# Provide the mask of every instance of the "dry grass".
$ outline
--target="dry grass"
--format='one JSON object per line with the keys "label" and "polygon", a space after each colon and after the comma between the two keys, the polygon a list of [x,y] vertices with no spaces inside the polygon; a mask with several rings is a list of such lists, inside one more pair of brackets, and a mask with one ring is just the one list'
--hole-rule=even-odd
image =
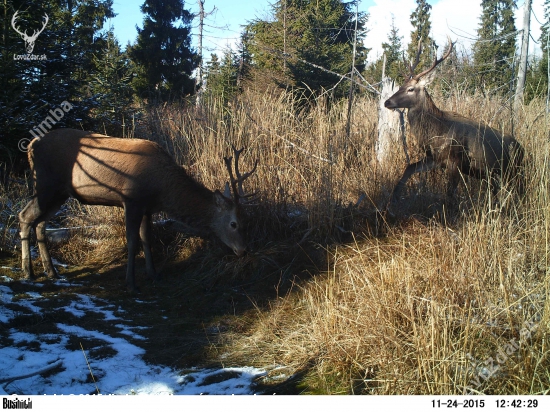
{"label": "dry grass", "polygon": [[[248,334],[232,336],[227,346],[219,349],[236,362],[253,359],[261,365],[285,365],[296,371],[307,368],[306,391],[316,393],[428,394],[459,394],[474,392],[511,394],[522,393],[544,393],[549,390],[547,329],[548,323],[547,293],[547,245],[544,239],[532,238],[524,226],[495,220],[478,223],[469,221],[455,231],[436,225],[425,225],[413,221],[393,231],[383,240],[364,240],[331,249],[331,265],[325,272],[299,287],[299,291],[275,302],[268,311],[260,310],[251,316],[252,324]],[[489,368],[489,358],[496,358],[498,351],[513,339],[517,342],[525,320],[537,324],[537,333],[528,339],[501,364],[498,373],[478,386],[472,383],[483,367]]]}
{"label": "dry grass", "polygon": [[56,246],[62,260],[71,264],[106,265],[125,260],[127,255],[126,246],[124,215],[123,210],[119,208],[82,205],[78,201],[70,199],[63,211],[62,222],[71,229],[70,240]]}
{"label": "dry grass", "polygon": [[[505,189],[502,195],[507,207],[496,211],[491,200],[479,195],[480,185],[475,182],[461,193],[462,204],[442,219],[454,222],[451,226],[441,225],[441,218],[424,219],[410,218],[393,227],[380,239],[358,234],[355,241],[337,246],[327,246],[328,264],[324,271],[283,298],[272,303],[268,310],[260,309],[250,315],[251,326],[247,334],[228,336],[219,353],[236,363],[251,359],[261,365],[286,365],[294,373],[304,373],[303,388],[312,393],[430,394],[489,393],[493,394],[548,393],[550,382],[547,335],[550,318],[548,260],[549,256],[548,159],[549,154],[548,125],[541,106],[533,101],[515,121],[516,135],[527,151],[527,195],[521,204]],[[498,104],[470,97],[467,106],[458,101],[454,110],[504,126],[510,123]],[[378,186],[384,183],[368,172],[361,176],[338,169],[336,181],[345,180],[335,198],[344,199],[358,187],[364,188],[372,200],[384,196],[365,181],[373,176]],[[430,199],[430,182],[423,200]],[[363,164],[369,164],[368,150]],[[424,212],[430,209],[424,202]]]}
{"label": "dry grass", "polygon": [[[499,101],[453,92],[445,99],[435,94],[436,105],[486,121],[505,132],[511,129],[526,149],[527,196],[521,202],[504,188],[504,209],[496,210],[483,185],[468,179],[451,205],[441,202],[442,174],[411,178],[411,190],[393,223],[375,219],[377,209],[385,205],[391,188],[406,165],[400,144],[396,145],[392,167],[382,170],[376,165],[374,150],[377,126],[377,101],[362,97],[356,100],[350,138],[346,138],[346,102],[312,105],[293,95],[246,91],[226,108],[212,100],[200,111],[167,105],[150,111],[147,123],[139,126],[134,134],[161,142],[183,164],[209,188],[222,188],[227,179],[222,158],[230,153],[231,145],[246,147],[242,169],[248,169],[258,157],[259,167],[247,188],[260,194],[260,206],[249,210],[249,233],[252,252],[243,260],[226,261],[204,250],[197,272],[214,283],[248,280],[256,283],[255,294],[262,287],[273,289],[273,277],[261,278],[256,272],[272,270],[277,281],[291,284],[279,296],[241,315],[211,348],[210,355],[230,363],[261,366],[284,365],[288,373],[300,376],[300,388],[311,393],[361,393],[384,394],[547,393],[550,387],[547,333],[550,319],[548,262],[549,250],[549,124],[541,102],[533,102],[511,121],[510,113]],[[73,225],[88,226],[99,222],[120,228],[107,234],[95,233],[102,245],[90,245],[89,235],[76,237],[58,252],[68,261],[115,260],[123,257],[124,235],[120,213],[111,218],[114,209],[82,208],[71,212]],[[194,241],[180,237],[164,250],[185,259],[202,247]],[[292,284],[297,269],[294,255],[317,249],[317,256],[311,258],[308,275]],[[510,352],[491,377],[479,378],[490,369],[490,358],[497,359],[500,350]],[[525,320],[536,325],[528,339],[523,330]],[[362,193],[367,197],[358,207],[354,206]],[[419,156],[411,143],[412,162]]]}
{"label": "dry grass", "polygon": [[17,215],[20,210],[24,207],[30,193],[27,187],[21,182],[15,182],[9,181],[7,186],[0,185],[0,252],[8,253],[12,252],[19,236],[19,231]]}

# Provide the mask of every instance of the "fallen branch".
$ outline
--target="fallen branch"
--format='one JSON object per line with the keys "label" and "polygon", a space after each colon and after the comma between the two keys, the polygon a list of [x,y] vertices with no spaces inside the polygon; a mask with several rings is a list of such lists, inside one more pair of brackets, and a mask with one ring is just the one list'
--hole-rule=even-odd
{"label": "fallen branch", "polygon": [[58,360],[51,364],[45,368],[28,374],[5,378],[0,379],[0,384],[5,384],[7,385],[14,381],[24,379],[44,373],[49,371],[61,365],[62,364],[62,360]]}

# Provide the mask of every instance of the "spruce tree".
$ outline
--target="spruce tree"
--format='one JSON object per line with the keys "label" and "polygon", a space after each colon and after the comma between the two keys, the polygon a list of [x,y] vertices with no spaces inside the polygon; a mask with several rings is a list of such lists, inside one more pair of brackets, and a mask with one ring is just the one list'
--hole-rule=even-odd
{"label": "spruce tree", "polygon": [[[342,74],[349,73],[351,69],[353,42],[355,26],[355,10],[354,3],[340,0],[279,0],[272,7],[273,20],[256,19],[247,26],[249,36],[248,42],[254,68],[267,74],[280,86],[295,86],[316,92],[332,88],[341,78],[325,71],[315,65]],[[358,37],[357,36],[356,68],[362,71],[367,51],[362,44],[367,16],[359,13],[357,25]],[[348,86],[340,88],[340,93],[344,94]]]}
{"label": "spruce tree", "polygon": [[[0,4],[1,27],[0,48],[0,180],[5,182],[6,170],[10,168],[15,158],[21,154],[17,145],[23,134],[31,113],[28,106],[33,103],[27,94],[29,85],[26,81],[27,72],[21,62],[14,59],[14,55],[21,55],[25,53],[24,46],[22,39],[11,27],[11,20],[13,15],[17,10],[21,10],[19,14],[21,17],[18,25],[24,28],[22,21],[24,17],[31,19],[27,13],[22,0]],[[35,47],[37,52],[41,50],[41,43]],[[37,20],[41,18],[36,16]]]}
{"label": "spruce tree", "polygon": [[422,44],[422,51],[421,53],[418,67],[420,68],[430,65],[434,57],[434,48],[435,44],[433,40],[430,36],[431,26],[430,16],[430,11],[432,7],[426,0],[416,0],[417,6],[410,17],[413,28],[411,32],[411,40],[409,44],[408,51],[409,60],[415,59],[420,41]]}
{"label": "spruce tree", "polygon": [[89,84],[89,88],[95,103],[92,113],[101,130],[113,135],[121,136],[126,134],[125,126],[132,113],[132,105],[134,97],[132,82],[135,71],[127,54],[121,51],[120,45],[111,28],[105,35],[105,41],[106,45],[104,51],[98,55],[93,55],[94,70]]}
{"label": "spruce tree", "polygon": [[250,49],[250,33],[245,29],[241,34],[239,43],[237,46],[238,71],[237,80],[237,88],[240,90],[242,87],[242,83],[245,78],[247,78],[250,72],[252,63],[252,55]]}
{"label": "spruce tree", "polygon": [[52,0],[44,4],[43,12],[47,12],[49,16],[48,28],[42,34],[46,43],[45,52],[48,58],[41,66],[41,70],[33,70],[38,77],[32,88],[31,94],[38,96],[42,94],[45,87],[49,92],[48,101],[50,105],[58,105],[65,100],[70,101],[73,105],[69,118],[80,119],[74,125],[91,129],[95,127],[90,111],[96,103],[88,85],[95,71],[94,56],[98,56],[104,52],[106,45],[104,26],[106,20],[115,16],[112,7],[113,0],[94,1],[86,0],[77,0],[62,2]]}
{"label": "spruce tree", "polygon": [[544,23],[541,27],[540,43],[543,53],[543,55],[548,53],[548,49],[550,45],[550,0],[544,0],[544,18],[543,23]]}
{"label": "spruce tree", "polygon": [[239,70],[239,59],[230,48],[225,50],[221,62],[216,54],[212,54],[210,62],[207,63],[206,78],[206,96],[220,98],[226,103],[237,93],[237,85]]}
{"label": "spruce tree", "polygon": [[[17,143],[34,138],[29,131],[51,117],[50,111],[56,109],[65,101],[70,102],[72,109],[54,122],[47,123],[50,128],[68,126],[93,129],[95,125],[92,118],[95,101],[89,87],[90,81],[95,72],[94,56],[101,55],[105,47],[104,24],[107,19],[113,17],[112,0],[75,0],[69,1],[47,0],[40,2],[25,0],[4,0],[0,5],[1,36],[0,53],[0,142],[2,150],[0,160],[4,165],[17,155],[22,156]],[[12,26],[12,20],[16,12],[15,26],[23,33],[31,34],[36,30],[44,29],[36,39],[32,54],[39,56],[38,60],[15,59],[14,57],[27,54],[23,40]]]}
{"label": "spruce tree", "polygon": [[516,31],[514,13],[516,6],[515,0],[482,0],[482,13],[478,30],[478,39],[474,46],[474,63],[479,74],[480,85],[483,89],[498,90],[503,93],[508,92],[514,79],[513,61],[515,52]]}
{"label": "spruce tree", "polygon": [[395,24],[395,19],[392,14],[392,21],[390,31],[388,35],[388,42],[381,43],[386,57],[386,76],[395,80],[398,78],[403,70],[402,57],[402,45],[401,41],[403,37],[399,35],[399,31]]}
{"label": "spruce tree", "polygon": [[191,23],[194,15],[184,8],[185,4],[182,0],[145,0],[140,9],[145,16],[142,29],[138,28],[138,36],[136,44],[132,46],[129,51],[130,56],[138,68],[138,78],[136,82],[136,90],[140,96],[144,98],[151,97],[155,99],[179,98],[194,92],[194,82],[191,78],[191,74],[198,64],[198,55],[191,47]]}

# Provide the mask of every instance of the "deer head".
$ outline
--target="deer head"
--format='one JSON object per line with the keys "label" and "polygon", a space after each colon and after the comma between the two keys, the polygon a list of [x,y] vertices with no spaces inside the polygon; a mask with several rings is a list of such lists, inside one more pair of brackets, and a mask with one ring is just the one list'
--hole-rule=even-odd
{"label": "deer head", "polygon": [[223,194],[218,191],[214,192],[215,200],[217,211],[211,225],[214,231],[221,241],[231,248],[238,257],[245,253],[246,249],[242,228],[241,210],[240,206],[244,204],[249,204],[255,195],[253,194],[245,194],[242,186],[244,181],[254,173],[258,163],[257,159],[252,170],[244,174],[240,173],[238,164],[240,155],[245,149],[237,150],[233,145],[234,159],[234,172],[232,163],[233,157],[223,157],[229,174],[231,187],[233,192],[231,194],[229,183],[227,183]]}
{"label": "deer head", "polygon": [[422,49],[422,44],[420,40],[418,48],[413,64],[409,64],[409,72],[408,79],[399,89],[399,90],[384,103],[385,107],[389,109],[406,108],[413,108],[422,103],[423,99],[424,91],[425,86],[433,80],[433,76],[435,72],[435,68],[450,55],[454,45],[449,38],[449,49],[440,59],[435,59],[431,67],[415,75],[414,72],[420,60],[420,56]]}
{"label": "deer head", "polygon": [[14,30],[21,36],[25,43],[25,47],[28,54],[32,54],[35,44],[35,42],[38,36],[45,28],[49,20],[48,16],[45,12],[43,19],[44,19],[42,28],[39,30],[34,30],[33,35],[29,37],[26,32],[21,32],[16,25],[17,17],[19,11],[16,11],[13,15],[11,23]]}

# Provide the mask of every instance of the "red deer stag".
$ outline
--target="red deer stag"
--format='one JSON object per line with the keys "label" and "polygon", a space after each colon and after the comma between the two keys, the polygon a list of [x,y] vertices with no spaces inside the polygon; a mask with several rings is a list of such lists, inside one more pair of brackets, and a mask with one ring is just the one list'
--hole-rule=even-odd
{"label": "red deer stag", "polygon": [[435,105],[426,88],[433,79],[436,67],[451,54],[453,43],[449,40],[450,46],[444,56],[435,60],[431,67],[415,76],[414,71],[419,62],[421,45],[418,49],[414,64],[409,66],[410,77],[395,94],[385,101],[385,107],[389,109],[408,108],[408,120],[411,132],[418,140],[419,144],[425,152],[425,158],[408,166],[392,193],[390,205],[397,201],[409,178],[416,173],[428,171],[438,167],[445,169],[449,180],[447,195],[452,195],[458,185],[461,173],[480,179],[487,179],[495,196],[501,187],[499,181],[503,178],[509,178],[517,172],[523,158],[523,148],[512,136],[502,136],[499,132],[480,121],[467,118],[459,114],[441,110]]}
{"label": "red deer stag", "polygon": [[241,229],[240,208],[244,195],[241,184],[256,170],[257,162],[251,172],[241,175],[238,169],[238,157],[242,150],[235,152],[235,178],[231,170],[231,158],[224,159],[230,174],[233,195],[232,199],[227,184],[225,193],[209,190],[191,177],[157,144],[146,140],[115,138],[72,129],[58,129],[32,141],[29,147],[28,155],[34,178],[34,196],[19,215],[22,244],[22,267],[28,278],[34,278],[30,250],[30,230],[35,227],[42,262],[47,276],[54,277],[56,273],[46,244],[45,229],[46,223],[70,196],[85,204],[123,207],[125,213],[126,235],[128,251],[126,282],[129,291],[136,291],[134,275],[135,259],[140,237],[143,245],[148,276],[157,279],[157,275],[153,263],[150,244],[152,213],[162,211],[202,234],[214,234],[240,257],[245,252],[246,246]]}

